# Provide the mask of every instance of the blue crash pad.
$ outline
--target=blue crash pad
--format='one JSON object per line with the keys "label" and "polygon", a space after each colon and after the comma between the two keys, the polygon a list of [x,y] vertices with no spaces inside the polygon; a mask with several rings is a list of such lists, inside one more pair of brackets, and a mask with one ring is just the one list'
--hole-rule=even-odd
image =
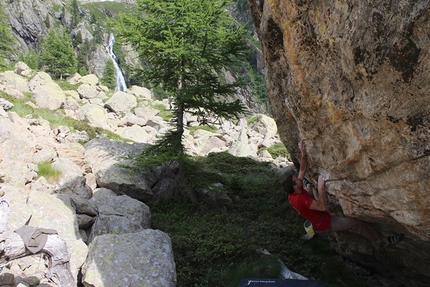
{"label": "blue crash pad", "polygon": [[326,287],[325,283],[321,281],[307,280],[285,279],[276,279],[256,278],[242,278],[239,287]]}

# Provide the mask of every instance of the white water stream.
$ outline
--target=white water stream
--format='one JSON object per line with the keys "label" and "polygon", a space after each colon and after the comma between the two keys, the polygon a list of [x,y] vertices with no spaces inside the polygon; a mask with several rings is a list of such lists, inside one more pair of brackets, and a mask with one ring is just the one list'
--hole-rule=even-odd
{"label": "white water stream", "polygon": [[110,34],[107,47],[106,48],[107,51],[113,61],[115,69],[116,83],[117,83],[115,91],[122,91],[126,92],[127,88],[124,76],[122,71],[120,67],[119,68],[118,60],[116,56],[113,51],[113,47],[115,42],[114,34]]}

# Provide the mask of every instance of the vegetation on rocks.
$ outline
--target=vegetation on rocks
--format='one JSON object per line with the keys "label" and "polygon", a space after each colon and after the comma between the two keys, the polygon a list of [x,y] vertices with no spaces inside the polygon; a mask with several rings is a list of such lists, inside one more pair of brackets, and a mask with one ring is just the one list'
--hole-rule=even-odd
{"label": "vegetation on rocks", "polygon": [[188,131],[189,130],[191,135],[195,135],[193,134],[198,130],[204,130],[212,133],[216,132],[216,128],[214,126],[210,125],[198,125],[200,126],[188,127]]}
{"label": "vegetation on rocks", "polygon": [[[94,127],[83,121],[81,121],[68,117],[63,114],[61,110],[55,111],[55,112],[45,109],[38,108],[33,105],[30,98],[17,99],[3,92],[0,92],[0,96],[13,104],[11,111],[15,112],[21,117],[25,117],[42,118],[46,120],[50,123],[51,127],[62,126],[68,127],[73,131],[85,131],[88,136],[88,141],[98,136],[106,136],[111,139],[119,141],[129,142],[132,140],[125,139],[111,131],[98,127]],[[70,85],[65,84],[66,87]]]}

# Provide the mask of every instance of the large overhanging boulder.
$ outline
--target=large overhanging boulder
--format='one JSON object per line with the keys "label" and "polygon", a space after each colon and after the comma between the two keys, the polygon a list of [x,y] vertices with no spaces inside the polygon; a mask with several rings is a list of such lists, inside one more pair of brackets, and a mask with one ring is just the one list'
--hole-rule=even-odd
{"label": "large overhanging boulder", "polygon": [[[327,184],[331,204],[330,209],[333,213],[355,217],[372,223],[386,234],[396,232],[405,233],[406,239],[396,248],[375,250],[373,251],[345,241],[349,233],[340,233],[337,238],[344,253],[357,254],[353,249],[358,249],[368,257],[354,255],[354,259],[371,265],[393,275],[407,285],[415,285],[430,280],[430,241],[430,196],[428,189],[430,182],[430,128],[429,65],[430,1],[402,1],[396,6],[390,1],[299,1],[289,0],[259,1],[249,0],[255,26],[263,47],[264,60],[266,67],[266,86],[273,113],[282,140],[295,159],[296,166],[300,155],[297,144],[303,138],[307,147],[311,178],[320,173],[330,178]],[[395,263],[387,268],[386,261]],[[374,260],[385,259],[379,264]],[[400,272],[398,266],[406,267]]]}

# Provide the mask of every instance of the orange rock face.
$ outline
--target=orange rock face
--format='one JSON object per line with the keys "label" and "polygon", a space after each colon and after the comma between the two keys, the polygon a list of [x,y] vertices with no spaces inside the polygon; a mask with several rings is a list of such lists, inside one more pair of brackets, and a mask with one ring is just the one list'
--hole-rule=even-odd
{"label": "orange rock face", "polygon": [[[430,37],[430,1],[400,1],[399,5],[392,5],[392,1],[316,1],[282,0],[263,1],[249,0],[255,27],[263,47],[263,51],[268,95],[281,138],[289,151],[299,159],[298,140],[304,139],[307,147],[310,177],[316,180],[318,174],[325,174],[330,180],[327,184],[331,211],[336,214],[342,214],[370,222],[385,234],[404,233],[406,237],[404,241],[393,249],[380,248],[376,250],[353,246],[347,232],[336,237],[340,251],[345,254],[353,254],[356,261],[372,266],[410,286],[412,281],[417,286],[430,280],[430,202]],[[397,268],[387,268],[387,260],[396,263]],[[360,242],[361,238],[352,238]]]}

